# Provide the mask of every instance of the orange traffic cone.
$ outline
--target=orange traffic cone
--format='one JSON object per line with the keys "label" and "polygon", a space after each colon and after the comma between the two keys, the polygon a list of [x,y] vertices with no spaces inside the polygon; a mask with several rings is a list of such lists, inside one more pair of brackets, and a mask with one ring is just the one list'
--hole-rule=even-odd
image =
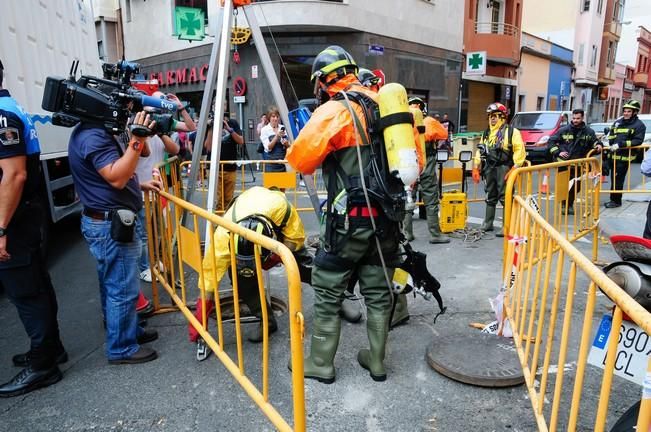
{"label": "orange traffic cone", "polygon": [[548,180],[549,174],[549,170],[548,170],[544,173],[542,181],[541,190],[540,190],[542,194],[547,194],[549,193]]}

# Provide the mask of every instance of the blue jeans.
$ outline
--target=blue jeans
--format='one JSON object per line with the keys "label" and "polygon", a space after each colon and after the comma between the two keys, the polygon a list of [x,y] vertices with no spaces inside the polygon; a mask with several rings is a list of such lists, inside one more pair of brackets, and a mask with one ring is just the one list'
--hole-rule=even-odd
{"label": "blue jeans", "polygon": [[143,206],[138,213],[137,217],[139,222],[136,227],[136,236],[141,241],[142,249],[138,264],[138,268],[140,273],[146,270],[150,267],[149,261],[148,240],[147,230],[145,224],[146,221],[145,216],[145,207],[143,203]]}
{"label": "blue jeans", "polygon": [[81,231],[89,246],[90,251],[96,260],[103,314],[106,322],[106,354],[109,360],[128,358],[138,350],[137,336],[142,333],[143,329],[139,328],[136,310],[136,304],[140,288],[137,267],[137,263],[141,253],[141,244],[139,239],[135,238],[133,242],[123,243],[113,240],[110,235],[111,221],[102,221],[82,216],[81,223]]}

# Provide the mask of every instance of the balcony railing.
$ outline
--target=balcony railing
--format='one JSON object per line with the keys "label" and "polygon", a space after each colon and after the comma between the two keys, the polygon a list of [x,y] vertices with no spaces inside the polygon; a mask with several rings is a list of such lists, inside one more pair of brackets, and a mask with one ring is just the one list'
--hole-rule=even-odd
{"label": "balcony railing", "polygon": [[476,34],[496,34],[508,36],[514,36],[519,35],[520,29],[512,25],[507,23],[501,22],[474,22],[474,30]]}

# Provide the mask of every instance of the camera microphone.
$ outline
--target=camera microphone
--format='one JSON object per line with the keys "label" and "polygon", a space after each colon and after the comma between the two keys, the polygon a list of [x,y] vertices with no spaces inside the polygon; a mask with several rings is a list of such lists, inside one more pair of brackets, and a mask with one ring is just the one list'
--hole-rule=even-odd
{"label": "camera microphone", "polygon": [[172,112],[176,111],[177,107],[176,103],[173,102],[166,99],[163,99],[151,96],[142,95],[138,98],[143,107],[144,106],[152,107]]}

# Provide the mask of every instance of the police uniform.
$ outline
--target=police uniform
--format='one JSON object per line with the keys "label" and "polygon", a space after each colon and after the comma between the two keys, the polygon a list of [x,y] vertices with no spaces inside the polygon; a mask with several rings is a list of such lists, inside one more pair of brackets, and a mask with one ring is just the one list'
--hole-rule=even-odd
{"label": "police uniform", "polygon": [[[400,214],[392,214],[389,203],[382,201],[374,188],[378,179],[368,170],[371,153],[367,114],[355,93],[372,105],[376,102],[376,93],[360,85],[354,74],[348,72],[336,82],[328,85],[327,92],[332,98],[344,89],[349,96],[355,117],[351,117],[347,103],[342,100],[330,100],[316,110],[288,151],[287,160],[293,168],[304,174],[312,174],[318,166],[322,165],[325,184],[328,190],[327,210],[321,221],[321,244],[316,256],[312,276],[312,284],[315,294],[313,330],[310,355],[304,362],[305,377],[328,383],[334,382],[335,372],[333,361],[339,343],[340,327],[339,313],[343,294],[353,273],[358,274],[360,290],[367,308],[367,331],[370,348],[358,352],[358,362],[371,373],[373,379],[380,381],[387,378],[383,363],[391,310],[391,296],[376,244],[376,234],[387,266],[388,277],[392,279],[394,269],[399,263],[399,223],[404,217],[404,203]],[[368,208],[362,191],[356,144],[360,146],[365,181],[369,190],[372,208]],[[379,233],[373,231],[370,216],[375,220]],[[351,57],[347,64],[355,65]],[[355,123],[359,132],[365,136],[356,133]]]}
{"label": "police uniform", "polygon": [[[590,150],[594,149],[599,142],[594,131],[583,122],[578,128],[571,123],[561,128],[549,138],[549,153],[554,160],[569,160],[585,158]],[[580,180],[576,180],[568,193],[567,206],[569,215],[574,213],[572,209],[576,193],[580,190]],[[570,166],[570,177],[576,177],[580,172],[576,166]],[[564,159],[561,159],[559,155],[564,152],[568,152],[568,156]],[[568,167],[561,167],[558,171],[565,171]]]}
{"label": "police uniform", "polygon": [[[614,161],[614,170],[611,170],[611,182],[613,190],[622,190],[628,170],[630,162],[636,158],[636,152],[628,151],[627,147],[633,147],[641,145],[643,143],[646,131],[645,125],[635,114],[628,121],[622,117],[614,122],[609,132],[608,139],[610,145],[618,145],[619,149],[611,154],[610,158]],[[610,193],[610,200],[616,206],[620,206],[622,201],[622,193]]]}
{"label": "police uniform", "polygon": [[[485,154],[476,153],[474,162],[476,167],[481,165],[482,174],[485,179],[486,207],[486,214],[482,230],[489,231],[493,229],[493,223],[495,216],[496,206],[499,201],[504,206],[506,180],[505,176],[514,165],[518,167],[524,163],[526,156],[525,148],[519,130],[512,128],[502,119],[493,127],[489,127],[482,135],[480,142],[486,150]],[[501,235],[502,231],[497,234]]]}
{"label": "police uniform", "polygon": [[[18,366],[28,366],[28,376],[23,376],[21,380],[18,375],[11,381],[0,387],[0,398],[24,393],[38,387],[51,384],[61,379],[62,375],[56,364],[67,360],[67,355],[60,339],[57,317],[58,306],[54,289],[43,257],[40,252],[41,242],[41,225],[45,215],[45,210],[39,202],[37,195],[40,182],[40,147],[36,131],[27,115],[6,90],[0,90],[0,159],[4,159],[26,156],[27,179],[24,184],[18,205],[5,231],[7,242],[7,250],[11,257],[8,261],[0,261],[0,283],[4,288],[10,301],[15,305],[25,329],[31,340],[30,351],[26,354],[14,356],[14,364]],[[3,174],[0,170],[0,181]]]}

